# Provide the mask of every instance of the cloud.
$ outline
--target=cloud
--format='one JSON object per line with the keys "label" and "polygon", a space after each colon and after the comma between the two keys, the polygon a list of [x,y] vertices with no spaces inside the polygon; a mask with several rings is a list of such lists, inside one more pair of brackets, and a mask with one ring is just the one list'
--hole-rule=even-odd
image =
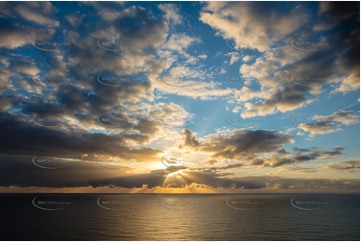
{"label": "cloud", "polygon": [[209,57],[205,54],[201,54],[203,55],[199,55],[198,58],[204,60],[208,58]]}
{"label": "cloud", "polygon": [[203,69],[202,66],[198,65],[192,66],[190,67],[182,65],[182,62],[180,62],[174,66],[169,68],[165,68],[161,71],[160,75],[150,75],[150,79],[157,89],[168,94],[173,94],[194,99],[208,100],[218,98],[225,97],[233,93],[231,89],[223,89],[221,86],[222,83],[214,81],[213,73],[212,70]]}
{"label": "cloud", "polygon": [[[26,103],[21,115],[1,113],[1,121],[4,137],[8,137],[8,140],[1,150],[5,152],[24,154],[33,154],[44,153],[58,155],[62,153],[78,155],[91,154],[98,149],[127,160],[148,161],[155,161],[159,159],[160,150],[145,147],[151,143],[166,147],[181,138],[176,129],[193,123],[193,115],[189,113],[182,107],[174,103],[140,104],[129,104],[122,107],[112,106],[108,109],[104,107],[97,107],[94,101],[94,107],[89,105],[89,101],[75,89],[68,90],[64,88],[59,94],[59,106],[40,99],[34,99]],[[26,135],[21,144],[17,145],[13,137],[20,137]],[[8,103],[4,103],[5,107],[12,108]],[[71,144],[66,140],[72,140]],[[20,100],[16,102],[24,102]]]}
{"label": "cloud", "polygon": [[[242,117],[264,116],[279,112],[286,112],[301,108],[314,101],[317,96],[328,90],[324,87],[330,86],[334,89],[333,94],[339,92],[345,93],[357,90],[359,86],[359,54],[359,34],[357,10],[359,6],[355,5],[353,11],[350,6],[344,8],[332,3],[326,7],[320,2],[320,14],[312,21],[300,6],[296,6],[291,10],[281,13],[275,8],[276,4],[269,3],[267,8],[256,8],[257,3],[230,3],[228,4],[210,4],[206,5],[200,19],[214,28],[225,40],[225,45],[237,51],[241,48],[255,48],[261,53],[254,57],[254,61],[240,64],[241,89],[235,91],[235,100],[239,102]],[[313,28],[322,22],[331,23],[329,31],[334,31],[329,34]],[[235,58],[229,64],[234,64]],[[276,18],[278,23],[273,22]]]}
{"label": "cloud", "polygon": [[[240,60],[240,56],[238,52],[233,52],[229,53],[226,55],[231,57],[229,63],[229,65],[232,65]],[[245,59],[246,58],[242,58],[243,62]]]}
{"label": "cloud", "polygon": [[283,145],[295,143],[289,134],[282,132],[262,130],[235,130],[222,133],[214,134],[199,138],[189,129],[184,129],[182,144],[179,147],[183,152],[191,150],[195,153],[204,154],[208,157],[207,164],[212,167],[202,168],[202,161],[191,161],[192,166],[191,170],[193,169],[205,171],[209,170],[214,171],[220,171],[234,168],[257,167],[277,167],[293,165],[301,165],[304,163],[317,165],[320,161],[325,161],[342,156],[344,147],[336,146],[330,150],[320,149],[314,148],[310,149],[294,147],[294,152],[286,151]]}
{"label": "cloud", "polygon": [[239,3],[233,3],[221,4],[209,4],[207,3],[200,15],[200,20],[204,23],[209,25],[220,33],[225,40],[233,40],[235,43],[235,48],[249,48],[256,49],[260,51],[267,51],[275,41],[281,39],[295,31],[307,21],[307,18],[302,7],[298,6],[294,7],[291,11],[281,13],[276,3],[267,3],[266,6],[263,3],[261,8],[259,3],[249,3],[245,2]]}
{"label": "cloud", "polygon": [[199,146],[199,142],[197,140],[195,136],[192,132],[192,131],[188,129],[184,129],[183,138],[182,142],[184,147],[190,146],[191,147],[195,147]]}
{"label": "cloud", "polygon": [[46,31],[36,28],[29,26],[23,26],[19,23],[9,20],[11,19],[0,18],[1,24],[0,33],[2,37],[0,41],[0,47],[4,47],[10,49],[14,49],[26,45],[30,45],[38,39],[45,39],[52,35],[52,31]]}
{"label": "cloud", "polygon": [[24,18],[40,25],[51,27],[57,27],[59,24],[59,22],[52,19],[52,17],[56,10],[54,6],[49,2],[29,2],[25,4],[18,4],[15,8],[18,13]]}
{"label": "cloud", "polygon": [[179,13],[179,8],[174,4],[161,4],[157,6],[165,13],[165,19],[169,22],[175,24],[181,24],[183,20],[182,21],[182,17]]}
{"label": "cloud", "polygon": [[357,12],[357,5],[348,5],[346,6],[337,2],[319,2],[318,17],[317,22],[314,26],[315,31],[326,31],[331,29],[335,27],[341,23],[349,20],[353,18],[355,13]]}
{"label": "cloud", "polygon": [[[67,57],[72,65],[72,69],[74,69],[80,74],[86,75],[87,74],[96,75],[102,72],[112,72],[119,75],[127,75],[138,74],[143,71],[147,71],[141,68],[148,66],[145,64],[154,60],[152,53],[159,48],[167,36],[168,24],[162,18],[158,18],[144,8],[137,6],[130,6],[122,11],[120,16],[111,22],[103,21],[95,26],[86,26],[89,28],[86,33],[87,38],[81,41],[76,38],[70,37],[72,32],[68,32],[68,41],[72,44],[72,48]],[[88,65],[86,68],[81,64],[84,59],[88,59]],[[139,23],[135,27],[131,27],[130,23],[135,23]],[[102,48],[97,46],[97,42]]]}
{"label": "cloud", "polygon": [[360,39],[359,32],[354,31],[347,36],[343,36],[347,39],[348,48],[343,51],[340,56],[338,64],[341,66],[341,70],[344,72],[346,77],[343,79],[337,91],[344,93],[359,89],[360,85],[360,68],[359,70],[360,62],[359,55],[355,54],[360,52],[359,43],[360,45]]}
{"label": "cloud", "polygon": [[312,118],[313,122],[309,123],[303,123],[298,126],[298,127],[304,131],[308,132],[312,135],[318,135],[332,133],[341,130],[340,125],[350,125],[359,122],[359,116],[355,113],[351,111],[344,110],[340,110],[329,115],[319,116],[317,115]]}
{"label": "cloud", "polygon": [[[158,173],[134,174],[132,170],[125,164],[120,163],[120,164],[112,166],[111,168],[103,167],[99,160],[88,161],[85,159],[81,160],[77,159],[71,159],[60,169],[51,170],[51,171],[37,167],[31,162],[32,158],[31,156],[1,156],[11,162],[1,162],[1,164],[6,166],[0,170],[1,176],[0,183],[4,186],[11,186],[17,184],[18,186],[57,187],[75,187],[90,186],[94,187],[105,186],[115,186],[132,188],[133,187],[142,187],[144,183],[152,187],[162,184],[166,172]],[[14,174],[18,173],[25,174],[22,176],[17,176]]]}
{"label": "cloud", "polygon": [[330,159],[341,156],[342,154],[340,147],[336,147],[332,150],[317,150],[301,149],[295,148],[296,153],[288,152],[284,150],[279,150],[273,154],[265,158],[264,167],[277,167],[287,165],[299,165],[305,162],[309,162],[309,164],[315,164],[320,161]]}
{"label": "cloud", "polygon": [[[359,66],[359,62],[358,58],[353,56],[354,51],[357,51],[357,44],[350,34],[346,37],[347,41],[339,39],[339,36],[330,37],[328,41],[332,43],[328,45],[326,49],[312,52],[299,51],[291,47],[289,43],[275,47],[256,59],[255,62],[244,64],[240,66],[240,76],[244,81],[244,85],[240,90],[235,93],[236,100],[245,102],[243,116],[255,116],[258,112],[261,115],[269,115],[282,110],[291,111],[304,106],[310,103],[319,95],[325,91],[324,87],[332,85],[340,86],[333,92],[341,91],[345,93],[359,88],[359,83],[357,67]],[[285,95],[288,95],[288,91],[293,95],[298,94],[292,98],[293,102],[289,105],[281,107]],[[255,85],[259,85],[259,89],[254,88]],[[349,48],[354,50],[348,53]],[[260,101],[255,103],[257,97]],[[294,41],[291,38],[287,41]]]}
{"label": "cloud", "polygon": [[[38,55],[36,60],[21,56],[9,55],[5,62],[6,68],[1,67],[3,74],[1,78],[1,85],[8,87],[6,91],[13,93],[7,102],[1,106],[9,109],[14,106],[21,106],[24,114],[30,119],[36,114],[49,115],[57,115],[62,118],[71,119],[76,127],[84,130],[94,128],[104,130],[104,126],[95,124],[96,117],[105,113],[114,112],[122,106],[124,102],[138,102],[142,100],[153,100],[150,80],[146,78],[133,75],[143,75],[147,70],[142,69],[143,64],[150,72],[156,63],[155,57],[150,54],[164,42],[168,29],[168,23],[164,19],[156,17],[144,8],[136,6],[132,6],[120,11],[120,15],[113,19],[111,25],[107,19],[99,25],[92,26],[85,24],[80,28],[76,29],[77,33],[65,28],[64,30],[66,41],[69,45],[69,49],[47,55],[36,49]],[[143,132],[148,134],[153,133],[165,124],[158,121],[151,121],[138,117],[134,125],[127,124],[134,131]],[[113,52],[102,49],[97,46],[97,40],[112,40],[113,36],[118,41],[127,44],[118,52]],[[13,90],[9,78],[11,73],[16,73],[16,88],[26,92],[40,94],[27,99],[19,98],[22,94]],[[118,86],[103,85],[98,79],[105,77],[116,80],[126,80]],[[138,20],[140,24],[129,33],[129,29],[123,27],[130,23]],[[46,73],[38,66],[39,62],[46,66]],[[84,38],[78,39],[79,34],[84,34]],[[87,65],[84,65],[84,60],[87,60]],[[9,68],[14,71],[7,72]],[[177,122],[182,122],[181,117]],[[15,25],[17,21],[11,21]]]}
{"label": "cloud", "polygon": [[[80,156],[84,154],[92,154],[97,150],[101,150],[112,155],[131,160],[132,159],[139,161],[151,161],[158,160],[157,155],[161,151],[149,148],[132,148],[127,145],[128,140],[140,144],[146,142],[148,138],[145,134],[114,134],[110,135],[98,133],[92,133],[76,129],[70,129],[68,133],[65,130],[40,127],[29,120],[17,120],[8,115],[6,116],[2,114],[1,120],[1,129],[4,139],[1,143],[1,153],[10,154],[30,154],[35,155],[42,154],[60,156],[64,154],[71,156]],[[21,140],[20,144],[17,140]]]}
{"label": "cloud", "polygon": [[178,34],[173,34],[169,37],[167,41],[163,47],[164,49],[174,51],[186,56],[190,56],[185,52],[188,47],[197,43],[201,43],[201,40],[198,38],[188,36],[186,33],[176,33]]}
{"label": "cloud", "polygon": [[308,103],[312,102],[312,99],[307,99],[304,95],[306,87],[296,86],[291,87],[286,87],[278,90],[272,93],[270,97],[264,101],[260,103],[251,103],[249,102],[245,104],[245,111],[240,115],[244,118],[247,118],[259,116],[265,116],[277,112],[286,112],[294,110],[303,106]]}
{"label": "cloud", "polygon": [[[59,21],[54,20],[54,16],[56,12],[56,8],[49,2],[32,2],[10,3],[2,2],[0,5],[0,20],[1,24],[0,33],[2,37],[0,41],[0,47],[12,49],[27,45],[33,44],[34,41],[41,40],[50,40],[50,37],[54,34],[55,30],[59,25]],[[17,15],[17,21],[13,21]],[[39,25],[35,27],[33,24]]]}
{"label": "cloud", "polygon": [[[287,180],[265,172],[276,172],[292,165],[332,160],[345,154],[342,146],[328,148],[288,148],[295,142],[289,132],[297,132],[296,128],[286,130],[226,129],[217,115],[213,118],[207,117],[204,111],[216,104],[214,111],[222,116],[222,105],[237,103],[231,111],[244,118],[288,112],[318,101],[317,96],[325,92],[332,95],[340,91],[344,95],[359,88],[359,30],[355,23],[356,11],[333,4],[320,3],[318,16],[309,17],[308,4],[292,3],[285,8],[276,3],[268,3],[260,7],[259,3],[240,3],[212,2],[201,4],[200,22],[181,11],[183,6],[178,4],[108,3],[75,3],[73,13],[60,14],[64,6],[47,3],[0,3],[0,45],[2,56],[0,63],[0,130],[2,137],[0,144],[0,186],[61,189],[95,191],[117,188],[123,191],[161,191],[174,188],[194,189],[201,188],[205,191],[221,191],[249,189],[317,189],[315,184],[308,183],[303,188],[301,179]],[[329,115],[314,116],[312,122],[299,125],[300,131],[313,135],[335,131],[358,122],[358,113],[341,110]],[[62,168],[50,171],[36,166],[32,160],[35,156],[65,164]],[[292,43],[304,40],[311,45],[326,43],[326,48],[315,51],[298,51]],[[228,87],[224,77],[229,70],[239,70],[240,88]],[[334,163],[324,170],[353,170],[358,167],[355,161],[338,164]],[[344,180],[333,183],[328,180],[319,180],[326,187],[343,186],[348,182],[354,188],[354,180]],[[217,36],[204,35],[208,31],[194,32],[203,24],[208,24]],[[54,47],[50,52],[36,47],[36,41],[44,41]],[[224,49],[229,49],[227,54],[217,45],[207,46],[222,41],[219,37],[224,37]],[[168,157],[171,162],[163,162],[162,157]]]}
{"label": "cloud", "polygon": [[[102,92],[97,86],[93,88],[103,96],[105,92],[109,92],[116,99],[134,101],[144,98],[151,99],[151,91],[155,88],[164,93],[205,99],[212,97],[225,96],[229,94],[230,90],[217,89],[217,84],[213,82],[207,82],[209,74],[200,67],[196,68],[191,68],[182,64],[178,59],[183,55],[189,59],[193,57],[186,52],[190,46],[200,42],[199,38],[190,36],[184,33],[169,33],[172,26],[172,21],[167,14],[176,7],[169,5],[161,5],[166,14],[161,17],[155,16],[151,11],[139,6],[131,6],[122,10],[119,15],[110,21],[101,21],[95,26],[83,25],[84,33],[87,37],[79,41],[79,32],[67,31],[67,40],[71,45],[71,51],[64,56],[68,61],[70,74],[77,79],[75,83],[78,87],[91,88],[89,80],[104,72],[119,76],[133,76],[146,77],[134,91],[126,90],[121,99],[117,89],[111,90],[101,85]],[[116,51],[107,51],[97,46],[98,41],[105,43],[116,49]],[[185,80],[186,89],[174,88],[178,83],[179,79]],[[83,59],[87,59],[87,66],[83,65]],[[172,66],[177,60],[178,64]],[[140,23],[131,28],[135,23]],[[204,58],[202,55],[199,59]]]}
{"label": "cloud", "polygon": [[356,160],[352,161],[347,161],[331,163],[324,166],[327,168],[333,170],[349,170],[360,169],[360,161]]}
{"label": "cloud", "polygon": [[[0,172],[1,176],[0,183],[0,187],[7,187],[7,191],[12,191],[12,188],[30,187],[34,191],[44,190],[48,191],[54,188],[78,188],[78,192],[91,191],[100,191],[95,188],[104,188],[99,190],[111,192],[110,187],[111,189],[124,188],[130,188],[134,191],[139,188],[143,188],[142,192],[149,192],[154,188],[162,188],[167,174],[181,170],[186,167],[172,167],[165,170],[154,170],[153,172],[141,174],[134,174],[131,169],[123,166],[113,167],[113,169],[101,168],[98,163],[75,160],[70,161],[67,165],[60,169],[49,171],[35,166],[30,162],[32,157],[26,156],[6,156],[2,155],[0,162]],[[183,179],[183,183],[176,184],[178,188],[186,188],[194,184],[214,188],[217,192],[220,188],[223,192],[248,190],[259,191],[272,188],[278,190],[291,191],[320,190],[321,188],[327,190],[339,189],[348,190],[355,190],[359,189],[359,180],[350,179],[289,178],[285,178],[274,176],[249,176],[229,178],[221,176],[215,172],[182,171],[182,176],[190,179]],[[4,162],[4,158],[12,162]],[[24,175],[18,177],[19,172]]]}
{"label": "cloud", "polygon": [[264,153],[269,153],[281,147],[285,144],[293,142],[290,135],[285,133],[275,131],[259,130],[252,131],[250,130],[236,130],[230,131],[230,133],[226,135],[222,134],[218,134],[210,135],[198,140],[196,138],[190,130],[185,130],[184,133],[183,146],[188,147],[202,151],[211,153],[213,158],[222,157],[231,159],[238,158],[242,159],[251,154]]}

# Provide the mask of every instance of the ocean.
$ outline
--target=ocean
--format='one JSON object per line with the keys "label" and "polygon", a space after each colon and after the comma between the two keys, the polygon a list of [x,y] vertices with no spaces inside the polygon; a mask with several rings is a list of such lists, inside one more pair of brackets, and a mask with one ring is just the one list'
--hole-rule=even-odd
{"label": "ocean", "polygon": [[7,240],[230,240],[356,240],[360,240],[360,199],[359,194],[221,194],[191,194],[187,195],[145,194],[1,194],[0,198],[0,240]]}

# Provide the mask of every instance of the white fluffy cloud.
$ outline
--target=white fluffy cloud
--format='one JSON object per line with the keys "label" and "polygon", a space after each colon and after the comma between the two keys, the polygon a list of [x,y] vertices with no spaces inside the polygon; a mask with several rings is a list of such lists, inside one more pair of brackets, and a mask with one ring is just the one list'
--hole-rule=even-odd
{"label": "white fluffy cloud", "polygon": [[[207,3],[203,11],[200,16],[201,21],[209,25],[216,30],[227,40],[233,40],[235,44],[235,48],[249,48],[256,49],[260,51],[267,51],[275,41],[281,39],[295,31],[307,21],[307,17],[303,9],[299,6],[296,7],[288,13],[282,13],[275,7],[273,3],[261,3],[239,2],[230,2],[232,3],[222,4]],[[266,5],[268,7],[259,8],[259,4]]]}

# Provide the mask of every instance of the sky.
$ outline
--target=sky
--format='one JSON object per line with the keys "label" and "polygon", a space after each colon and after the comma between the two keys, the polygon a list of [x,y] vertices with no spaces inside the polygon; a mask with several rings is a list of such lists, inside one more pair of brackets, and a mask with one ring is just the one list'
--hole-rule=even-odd
{"label": "sky", "polygon": [[359,2],[221,2],[0,2],[0,192],[139,193],[201,193],[360,192],[360,128],[359,124],[360,66],[360,25]]}

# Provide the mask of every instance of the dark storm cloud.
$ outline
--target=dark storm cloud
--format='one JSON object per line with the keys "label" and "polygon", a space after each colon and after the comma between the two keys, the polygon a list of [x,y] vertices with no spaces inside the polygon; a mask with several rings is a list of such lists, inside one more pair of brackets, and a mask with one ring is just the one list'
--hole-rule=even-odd
{"label": "dark storm cloud", "polygon": [[47,128],[36,125],[30,120],[26,120],[20,121],[9,115],[2,114],[0,121],[0,132],[2,136],[0,143],[0,152],[7,154],[29,154],[36,155],[40,154],[49,155],[80,155],[86,153],[92,153],[97,150],[101,150],[109,154],[129,159],[136,159],[140,161],[152,160],[160,151],[149,148],[132,148],[127,145],[127,139],[138,143],[142,143],[148,140],[147,136],[140,134],[116,134],[110,135],[99,133],[91,133],[82,131],[78,129],[72,129],[68,131],[54,128]]}

